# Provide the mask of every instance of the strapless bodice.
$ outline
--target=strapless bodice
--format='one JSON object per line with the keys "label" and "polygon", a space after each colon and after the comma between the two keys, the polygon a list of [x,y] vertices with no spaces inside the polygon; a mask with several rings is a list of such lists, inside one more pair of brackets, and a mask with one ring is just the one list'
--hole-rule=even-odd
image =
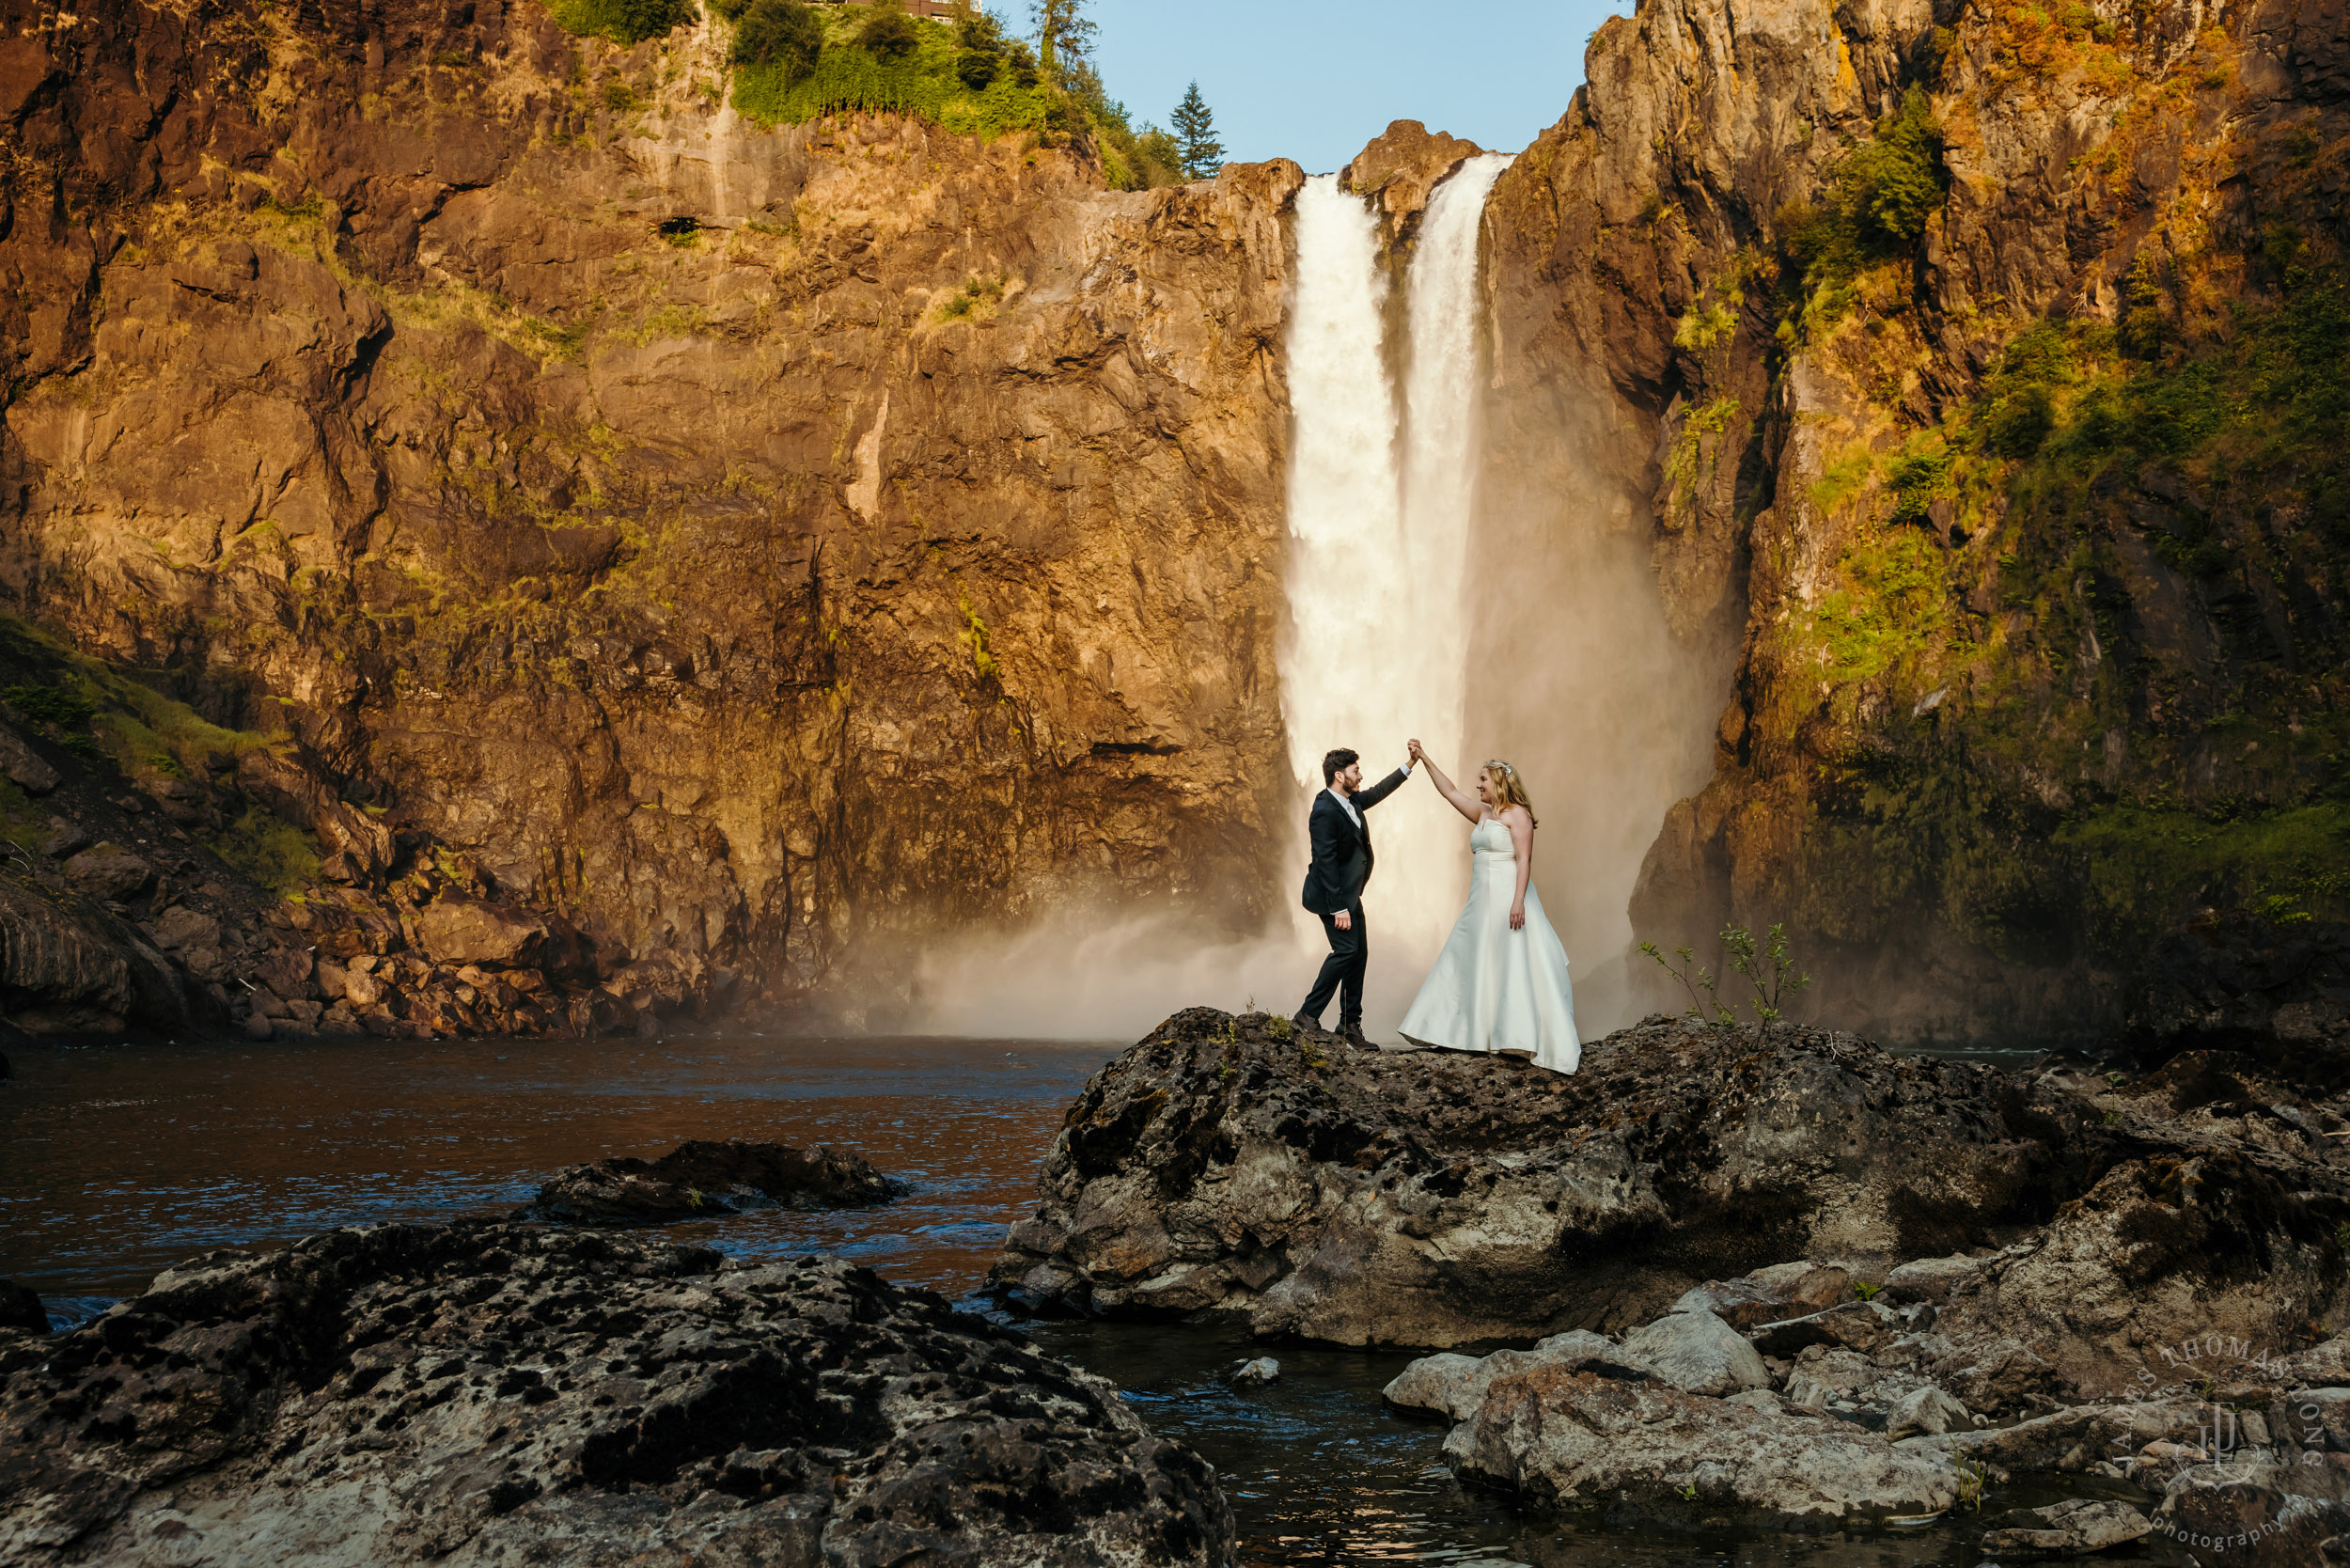
{"label": "strapless bodice", "polygon": [[1473,827],[1469,839],[1473,856],[1495,856],[1506,860],[1514,860],[1515,855],[1513,840],[1507,825],[1496,820],[1489,819],[1479,823]]}

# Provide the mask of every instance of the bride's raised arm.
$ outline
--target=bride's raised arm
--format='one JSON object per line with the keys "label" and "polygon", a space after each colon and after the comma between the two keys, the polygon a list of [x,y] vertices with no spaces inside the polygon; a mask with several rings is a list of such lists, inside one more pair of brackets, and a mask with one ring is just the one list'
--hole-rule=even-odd
{"label": "bride's raised arm", "polygon": [[1409,750],[1414,759],[1426,767],[1432,782],[1442,796],[1457,810],[1473,823],[1481,820],[1481,804],[1473,794],[1458,790],[1415,740],[1409,743]]}

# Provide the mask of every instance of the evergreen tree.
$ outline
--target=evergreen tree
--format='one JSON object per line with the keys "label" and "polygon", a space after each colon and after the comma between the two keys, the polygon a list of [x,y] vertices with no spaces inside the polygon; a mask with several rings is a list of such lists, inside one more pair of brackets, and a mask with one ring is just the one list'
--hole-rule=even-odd
{"label": "evergreen tree", "polygon": [[1071,67],[1088,60],[1097,25],[1084,14],[1085,0],[1032,0],[1031,15],[1038,27],[1038,50],[1044,71],[1057,86],[1065,85],[1064,76]]}
{"label": "evergreen tree", "polygon": [[1221,166],[1225,148],[1215,137],[1212,111],[1200,94],[1198,83],[1194,80],[1171,117],[1184,177],[1195,180],[1212,178]]}

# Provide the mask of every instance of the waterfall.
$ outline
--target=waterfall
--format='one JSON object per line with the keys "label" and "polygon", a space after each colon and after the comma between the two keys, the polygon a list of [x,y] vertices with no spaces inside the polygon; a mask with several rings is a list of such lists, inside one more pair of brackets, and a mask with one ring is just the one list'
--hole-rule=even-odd
{"label": "waterfall", "polygon": [[[1360,750],[1367,779],[1374,781],[1404,760],[1404,741],[1418,736],[1457,781],[1466,783],[1475,761],[1461,755],[1468,633],[1462,594],[1476,462],[1474,416],[1478,391],[1478,239],[1485,196],[1509,156],[1492,153],[1468,161],[1435,191],[1406,280],[1407,367],[1402,419],[1383,353],[1386,286],[1368,204],[1339,190],[1335,175],[1311,179],[1296,198],[1297,269],[1288,342],[1293,439],[1288,496],[1290,625],[1280,659],[1284,714],[1301,800],[1321,784],[1320,757],[1334,745]],[[1390,1029],[1456,915],[1467,874],[1465,824],[1418,776],[1374,817],[1379,864],[1364,907],[1372,949],[1368,1019],[1374,1032]]]}

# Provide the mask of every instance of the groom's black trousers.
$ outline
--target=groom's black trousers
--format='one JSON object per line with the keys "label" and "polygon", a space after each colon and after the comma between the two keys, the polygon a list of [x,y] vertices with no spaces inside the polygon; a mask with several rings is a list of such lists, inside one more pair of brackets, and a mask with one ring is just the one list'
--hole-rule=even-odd
{"label": "groom's black trousers", "polygon": [[1318,1020],[1335,993],[1340,998],[1340,1029],[1361,1023],[1367,959],[1367,929],[1359,899],[1348,907],[1352,930],[1341,931],[1336,926],[1334,914],[1320,915],[1331,949],[1299,1013],[1301,1017]]}

